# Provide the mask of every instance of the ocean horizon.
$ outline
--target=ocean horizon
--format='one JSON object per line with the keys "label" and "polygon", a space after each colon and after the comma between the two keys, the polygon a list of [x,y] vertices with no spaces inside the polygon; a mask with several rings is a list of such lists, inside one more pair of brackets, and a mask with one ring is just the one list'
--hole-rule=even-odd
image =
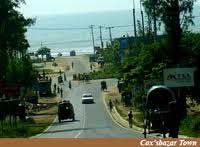
{"label": "ocean horizon", "polygon": [[[94,25],[94,30],[95,46],[100,46],[100,31],[99,26],[103,26],[102,30],[102,34],[104,45],[110,40],[109,31],[106,27],[115,26],[112,30],[112,39],[121,37],[125,35],[133,36],[134,29],[132,25],[133,23],[133,19],[132,10],[121,10],[117,11],[112,11],[84,13],[61,14],[42,16],[36,17],[36,21],[35,25],[31,26],[26,34],[28,40],[30,45],[29,52],[34,52],[38,50],[41,46],[45,46],[51,49],[52,56],[62,52],[63,55],[69,55],[70,50],[74,50],[78,53],[93,53],[93,46],[92,42],[91,29],[89,29],[89,25]],[[200,31],[200,19],[199,6],[196,6],[193,13],[195,17],[194,21],[195,25],[191,27],[192,31]],[[141,19],[140,11],[136,11],[136,18],[137,20]],[[160,35],[163,31],[163,28],[159,31]],[[145,16],[145,24],[147,19]]]}

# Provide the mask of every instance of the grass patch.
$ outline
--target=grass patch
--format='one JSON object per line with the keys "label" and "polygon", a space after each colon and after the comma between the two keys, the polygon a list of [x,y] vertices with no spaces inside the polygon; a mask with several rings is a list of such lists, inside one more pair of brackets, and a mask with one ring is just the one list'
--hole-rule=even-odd
{"label": "grass patch", "polygon": [[92,72],[90,73],[90,77],[95,80],[100,79],[106,79],[113,78],[117,78],[119,77],[119,73],[117,67],[113,65],[105,65],[101,70]]}
{"label": "grass patch", "polygon": [[12,119],[8,118],[7,118],[3,121],[1,121],[0,126],[0,138],[27,138],[35,135],[40,133],[50,125],[50,122],[42,125],[39,125],[36,121],[35,123],[34,119],[29,119],[28,121],[24,122],[21,121],[17,119],[17,120]]}
{"label": "grass patch", "polygon": [[180,128],[181,134],[191,137],[200,137],[200,116],[187,116],[187,118],[181,122]]}
{"label": "grass patch", "polygon": [[28,114],[29,118],[29,119],[25,121],[21,121],[18,119],[13,118],[15,117],[8,117],[4,120],[0,120],[0,138],[27,138],[42,133],[54,120],[57,114],[57,103],[59,100],[59,98],[57,97],[53,97],[51,98],[41,98],[39,101],[40,104],[47,104],[45,105],[49,107],[42,108],[42,107],[38,109],[38,107],[35,111],[35,109],[30,110]]}

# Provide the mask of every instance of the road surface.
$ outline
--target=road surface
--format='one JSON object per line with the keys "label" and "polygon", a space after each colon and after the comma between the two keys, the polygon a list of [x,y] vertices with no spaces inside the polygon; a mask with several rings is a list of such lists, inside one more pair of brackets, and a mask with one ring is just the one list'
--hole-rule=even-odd
{"label": "road surface", "polygon": [[[77,82],[72,82],[72,90],[69,90],[67,81],[62,85],[64,92],[64,100],[70,100],[74,107],[75,111],[75,115],[76,121],[73,122],[69,121],[65,121],[59,124],[57,118],[55,121],[46,131],[35,137],[38,138],[141,138],[143,137],[142,133],[132,131],[121,127],[113,121],[108,112],[106,108],[102,97],[102,93],[100,89],[100,80],[96,80],[89,83]],[[87,56],[79,56],[75,57],[68,57],[69,63],[74,62],[74,68],[66,73],[68,80],[72,78],[73,73],[84,73],[89,72],[90,68],[89,60]],[[81,95],[84,93],[92,93],[95,100],[95,104],[81,104]],[[108,87],[116,84],[116,80],[107,80]]]}

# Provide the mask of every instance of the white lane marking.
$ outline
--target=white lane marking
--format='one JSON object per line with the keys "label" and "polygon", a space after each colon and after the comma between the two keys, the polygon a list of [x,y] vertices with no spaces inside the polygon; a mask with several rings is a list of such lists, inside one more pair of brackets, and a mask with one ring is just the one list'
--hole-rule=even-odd
{"label": "white lane marking", "polygon": [[83,125],[82,130],[73,138],[78,138],[83,132],[85,127],[86,119],[85,104],[83,108],[84,109],[83,112],[84,113],[83,116]]}

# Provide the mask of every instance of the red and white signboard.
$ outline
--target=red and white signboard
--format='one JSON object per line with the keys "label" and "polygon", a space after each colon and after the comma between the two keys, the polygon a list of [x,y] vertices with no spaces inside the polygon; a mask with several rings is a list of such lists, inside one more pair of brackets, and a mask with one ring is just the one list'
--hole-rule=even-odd
{"label": "red and white signboard", "polygon": [[194,85],[194,70],[196,69],[192,68],[167,68],[169,69],[164,69],[164,84],[168,87],[193,87]]}

